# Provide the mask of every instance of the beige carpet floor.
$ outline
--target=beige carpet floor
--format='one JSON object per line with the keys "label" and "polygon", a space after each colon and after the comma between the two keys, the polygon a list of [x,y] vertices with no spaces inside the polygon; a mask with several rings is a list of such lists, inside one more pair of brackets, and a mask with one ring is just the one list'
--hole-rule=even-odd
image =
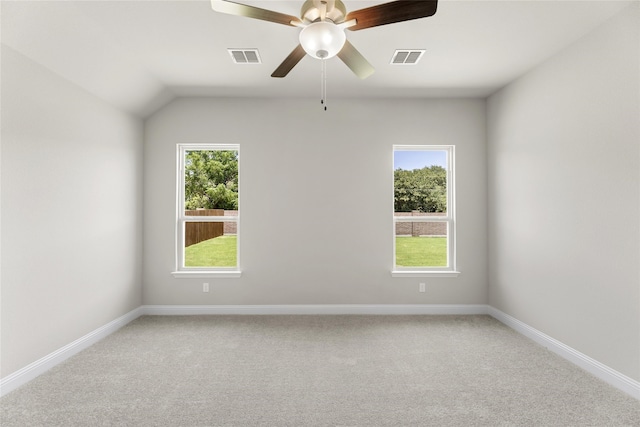
{"label": "beige carpet floor", "polygon": [[0,400],[0,426],[35,426],[640,426],[640,402],[599,380],[487,316],[144,316]]}

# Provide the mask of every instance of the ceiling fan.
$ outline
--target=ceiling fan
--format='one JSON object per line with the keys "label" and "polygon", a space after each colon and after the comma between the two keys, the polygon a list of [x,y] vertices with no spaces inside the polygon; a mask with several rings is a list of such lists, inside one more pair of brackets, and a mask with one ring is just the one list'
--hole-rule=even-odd
{"label": "ceiling fan", "polygon": [[280,24],[302,28],[299,37],[299,44],[270,76],[278,78],[285,77],[306,54],[318,59],[327,59],[337,55],[360,79],[367,78],[375,71],[373,67],[346,38],[345,29],[355,31],[378,26],[427,17],[434,15],[437,9],[437,0],[398,0],[354,11],[348,13],[342,0],[306,0],[302,5],[301,18],[227,0],[211,0],[213,10],[224,13],[259,19]]}

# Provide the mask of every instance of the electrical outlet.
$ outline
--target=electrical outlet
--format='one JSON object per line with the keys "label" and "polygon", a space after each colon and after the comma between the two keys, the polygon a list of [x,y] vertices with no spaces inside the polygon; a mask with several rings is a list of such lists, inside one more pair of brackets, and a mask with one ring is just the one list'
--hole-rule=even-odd
{"label": "electrical outlet", "polygon": [[426,287],[425,283],[419,283],[419,292],[424,293],[426,291]]}
{"label": "electrical outlet", "polygon": [[203,292],[209,292],[209,283],[203,283]]}

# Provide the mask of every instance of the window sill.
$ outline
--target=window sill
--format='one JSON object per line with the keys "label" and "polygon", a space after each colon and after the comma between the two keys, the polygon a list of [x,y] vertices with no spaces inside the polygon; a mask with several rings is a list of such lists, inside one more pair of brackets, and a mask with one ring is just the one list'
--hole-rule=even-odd
{"label": "window sill", "polygon": [[171,273],[174,278],[192,278],[196,279],[209,278],[240,278],[242,272],[235,270],[230,270],[226,271],[175,271]]}
{"label": "window sill", "polygon": [[399,270],[395,270],[391,272],[392,277],[446,277],[453,278],[457,277],[461,273],[458,271],[423,271]]}

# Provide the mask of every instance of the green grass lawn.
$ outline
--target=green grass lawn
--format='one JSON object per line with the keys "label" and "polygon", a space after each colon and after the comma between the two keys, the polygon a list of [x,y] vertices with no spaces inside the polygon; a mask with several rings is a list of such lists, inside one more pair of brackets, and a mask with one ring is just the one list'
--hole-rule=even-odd
{"label": "green grass lawn", "polygon": [[233,235],[224,235],[195,244],[185,248],[185,267],[233,267],[237,266],[237,236]]}
{"label": "green grass lawn", "polygon": [[[415,266],[428,267],[447,266],[447,239],[443,237],[421,237],[397,236],[396,241],[396,265],[407,267]],[[198,243],[185,248],[185,266],[190,267],[235,267],[237,263],[237,235],[225,235]]]}
{"label": "green grass lawn", "polygon": [[434,267],[447,266],[447,239],[444,237],[422,237],[396,236],[396,265],[404,267]]}

